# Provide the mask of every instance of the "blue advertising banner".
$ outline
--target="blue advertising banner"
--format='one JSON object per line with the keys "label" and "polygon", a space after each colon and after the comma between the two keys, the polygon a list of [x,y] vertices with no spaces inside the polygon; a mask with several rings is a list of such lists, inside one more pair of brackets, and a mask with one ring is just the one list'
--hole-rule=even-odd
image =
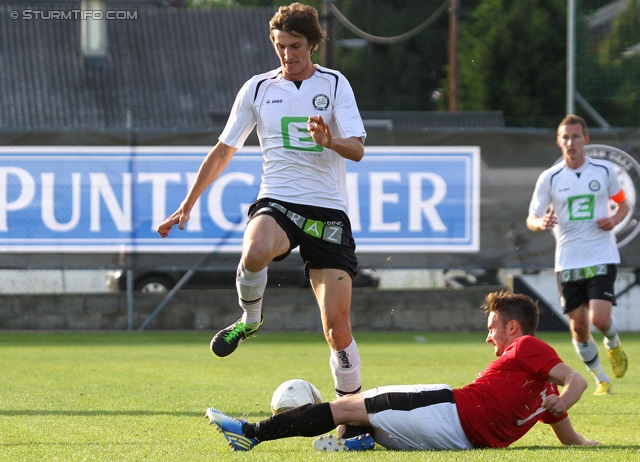
{"label": "blue advertising banner", "polygon": [[[242,148],[234,157],[224,172],[201,197],[193,210],[184,231],[173,229],[169,238],[161,239],[156,231],[158,225],[179,206],[194,180],[208,147],[0,147],[0,250],[14,252],[239,252],[248,208],[257,196],[262,170],[262,155],[259,148]],[[480,147],[367,147],[364,159],[360,163],[348,162],[348,210],[359,252],[479,252],[480,194]]]}

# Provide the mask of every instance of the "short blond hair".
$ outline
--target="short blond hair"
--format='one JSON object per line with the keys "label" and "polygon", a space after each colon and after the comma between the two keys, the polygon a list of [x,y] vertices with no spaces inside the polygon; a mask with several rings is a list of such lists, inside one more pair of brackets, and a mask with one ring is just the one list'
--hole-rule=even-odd
{"label": "short blond hair", "polygon": [[577,115],[573,114],[569,114],[563,118],[558,127],[557,132],[558,136],[560,133],[560,128],[564,126],[571,125],[580,125],[582,128],[583,135],[587,137],[588,133],[587,124],[583,118]]}

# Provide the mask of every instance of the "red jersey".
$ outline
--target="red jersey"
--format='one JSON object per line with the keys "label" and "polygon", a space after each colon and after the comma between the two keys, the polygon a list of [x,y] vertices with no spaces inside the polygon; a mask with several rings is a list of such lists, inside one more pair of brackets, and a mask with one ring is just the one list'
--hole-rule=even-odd
{"label": "red jersey", "polygon": [[567,414],[560,417],[546,411],[541,406],[543,399],[550,394],[558,394],[558,387],[546,379],[552,367],[562,362],[553,348],[541,340],[529,335],[518,338],[470,384],[462,388],[453,390],[455,402],[463,430],[471,442],[477,447],[506,447],[522,437],[538,421],[549,424],[557,422],[565,418]]}

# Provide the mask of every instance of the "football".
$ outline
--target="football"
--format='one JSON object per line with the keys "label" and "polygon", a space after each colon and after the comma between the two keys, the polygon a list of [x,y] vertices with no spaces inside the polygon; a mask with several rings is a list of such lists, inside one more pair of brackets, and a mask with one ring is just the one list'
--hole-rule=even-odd
{"label": "football", "polygon": [[273,414],[277,414],[293,408],[307,404],[317,404],[323,402],[320,393],[316,387],[308,381],[301,379],[293,379],[285,382],[278,386],[273,394],[271,402],[271,409]]}

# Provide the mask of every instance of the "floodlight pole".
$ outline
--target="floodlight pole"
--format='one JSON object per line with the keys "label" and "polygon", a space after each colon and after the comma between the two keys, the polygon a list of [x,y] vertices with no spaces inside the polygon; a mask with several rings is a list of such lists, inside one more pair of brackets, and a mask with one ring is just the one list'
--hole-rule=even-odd
{"label": "floodlight pole", "polygon": [[457,28],[458,20],[458,0],[449,0],[449,48],[448,52],[449,56],[449,91],[448,106],[449,112],[456,112],[458,108],[458,59],[457,55],[458,43],[458,32]]}
{"label": "floodlight pole", "polygon": [[335,32],[335,22],[332,14],[330,10],[330,4],[334,4],[336,0],[323,0],[321,14],[321,18],[324,24],[324,27],[326,34],[325,42],[320,51],[321,53],[320,60],[322,65],[329,68],[334,68],[334,54]]}
{"label": "floodlight pole", "polygon": [[575,0],[568,0],[567,13],[567,64],[566,87],[566,114],[574,114],[575,88]]}

